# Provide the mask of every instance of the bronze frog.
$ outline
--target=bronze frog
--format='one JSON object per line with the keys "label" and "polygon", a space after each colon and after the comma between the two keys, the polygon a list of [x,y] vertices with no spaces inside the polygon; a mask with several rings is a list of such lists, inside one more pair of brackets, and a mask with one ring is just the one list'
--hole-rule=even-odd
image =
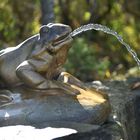
{"label": "bronze frog", "polygon": [[72,37],[69,35],[72,30],[70,26],[62,24],[56,23],[50,23],[46,25],[43,25],[40,29],[39,34],[33,36],[23,42],[17,46],[15,47],[7,48],[3,50],[0,51],[0,75],[1,79],[6,83],[4,84],[12,87],[21,84],[23,84],[32,89],[38,89],[40,90],[54,88],[60,88],[69,91],[70,94],[74,95],[78,93],[79,92],[75,89],[71,87],[71,84],[76,84],[77,86],[84,87],[82,82],[71,75],[63,71],[62,66],[65,62],[67,57],[68,52],[71,46],[70,47],[71,40],[72,42]]}

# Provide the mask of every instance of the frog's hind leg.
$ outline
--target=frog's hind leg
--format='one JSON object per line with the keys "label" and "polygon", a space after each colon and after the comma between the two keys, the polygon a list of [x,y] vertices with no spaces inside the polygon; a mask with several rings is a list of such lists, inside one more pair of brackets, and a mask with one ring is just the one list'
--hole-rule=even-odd
{"label": "frog's hind leg", "polygon": [[51,89],[55,88],[67,90],[71,95],[75,95],[79,93],[78,91],[70,87],[70,85],[62,83],[62,82],[55,80],[49,80],[43,77],[40,73],[36,72],[33,66],[28,63],[28,61],[25,61],[16,69],[16,73],[19,79],[27,86],[32,89],[36,89],[41,90]]}
{"label": "frog's hind leg", "polygon": [[29,65],[31,64],[27,62],[29,61],[23,61],[25,62],[21,63],[16,70],[16,73],[19,79],[27,86],[31,88],[38,89],[43,89],[54,88],[58,88],[58,86],[51,81],[44,78],[40,73],[36,72],[36,71],[32,65]]}
{"label": "frog's hind leg", "polygon": [[1,90],[0,91],[0,105],[7,103],[12,102],[13,99],[11,95],[12,93],[12,92],[8,90],[3,89]]}

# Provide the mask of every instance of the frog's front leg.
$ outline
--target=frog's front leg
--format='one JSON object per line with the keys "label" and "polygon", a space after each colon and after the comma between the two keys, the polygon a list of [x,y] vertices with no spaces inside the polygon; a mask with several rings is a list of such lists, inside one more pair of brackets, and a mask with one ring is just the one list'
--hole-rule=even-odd
{"label": "frog's front leg", "polygon": [[34,66],[31,65],[28,61],[28,60],[23,62],[17,67],[16,72],[16,73],[18,77],[21,81],[22,82],[27,86],[32,87],[30,88],[41,89],[56,88],[58,88],[58,86],[51,81],[46,79],[39,73],[35,70]]}
{"label": "frog's front leg", "polygon": [[78,86],[79,87],[83,89],[86,89],[86,87],[84,83],[72,75],[66,72],[61,72],[57,80],[62,82],[65,83],[72,85]]}

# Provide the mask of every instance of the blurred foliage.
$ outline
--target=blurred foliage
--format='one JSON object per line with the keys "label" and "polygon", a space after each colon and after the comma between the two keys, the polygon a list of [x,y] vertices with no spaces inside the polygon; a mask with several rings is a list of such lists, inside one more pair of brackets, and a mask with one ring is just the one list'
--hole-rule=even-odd
{"label": "blurred foliage", "polygon": [[[84,24],[93,23],[97,23],[105,25],[116,31],[123,36],[124,40],[136,51],[140,58],[140,49],[139,45],[140,41],[140,0],[127,1],[129,0],[104,0],[100,1],[96,0],[78,0],[74,1],[68,0],[57,0],[53,2],[55,3],[54,7],[55,21],[63,23],[70,25],[74,29]],[[131,69],[137,65],[130,54],[127,51],[117,40],[116,38],[101,32],[93,31],[89,31],[79,36],[75,37],[68,57],[68,61],[65,66],[67,70],[75,74],[82,79],[89,80],[95,79],[114,78],[118,77],[118,75],[122,75],[120,77],[128,76]],[[26,0],[22,1],[16,0],[0,0],[0,47],[4,48],[8,46],[13,46],[24,40],[34,34],[37,33],[41,24],[41,7],[40,0]],[[140,74],[138,69],[135,67],[134,74],[136,77]]]}
{"label": "blurred foliage", "polygon": [[38,14],[40,10],[40,6],[36,3],[32,3],[32,0],[18,1],[20,0],[0,0],[0,46],[4,47],[8,46],[12,46],[19,43],[36,32],[37,32],[40,25],[39,26],[39,22],[40,14]]}
{"label": "blurred foliage", "polygon": [[93,80],[93,78],[98,79],[98,77],[102,77],[103,78],[108,76],[107,74],[110,63],[108,59],[108,57],[100,58],[96,59],[97,49],[94,48],[95,45],[91,43],[90,43],[85,39],[80,37],[80,38],[75,39],[72,46],[72,50],[71,48],[69,54],[68,58],[69,58],[65,66],[67,70],[71,73],[75,73],[77,77],[84,80],[85,79],[89,81],[89,80]]}

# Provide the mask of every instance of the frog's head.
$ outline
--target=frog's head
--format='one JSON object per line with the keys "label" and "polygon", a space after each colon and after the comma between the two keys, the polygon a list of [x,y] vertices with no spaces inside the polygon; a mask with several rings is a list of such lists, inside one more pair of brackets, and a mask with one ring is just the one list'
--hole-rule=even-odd
{"label": "frog's head", "polygon": [[68,44],[71,43],[72,39],[73,38],[69,36],[69,35],[72,30],[70,26],[58,23],[50,23],[46,25],[43,25],[40,29],[40,40],[54,51],[55,51]]}

